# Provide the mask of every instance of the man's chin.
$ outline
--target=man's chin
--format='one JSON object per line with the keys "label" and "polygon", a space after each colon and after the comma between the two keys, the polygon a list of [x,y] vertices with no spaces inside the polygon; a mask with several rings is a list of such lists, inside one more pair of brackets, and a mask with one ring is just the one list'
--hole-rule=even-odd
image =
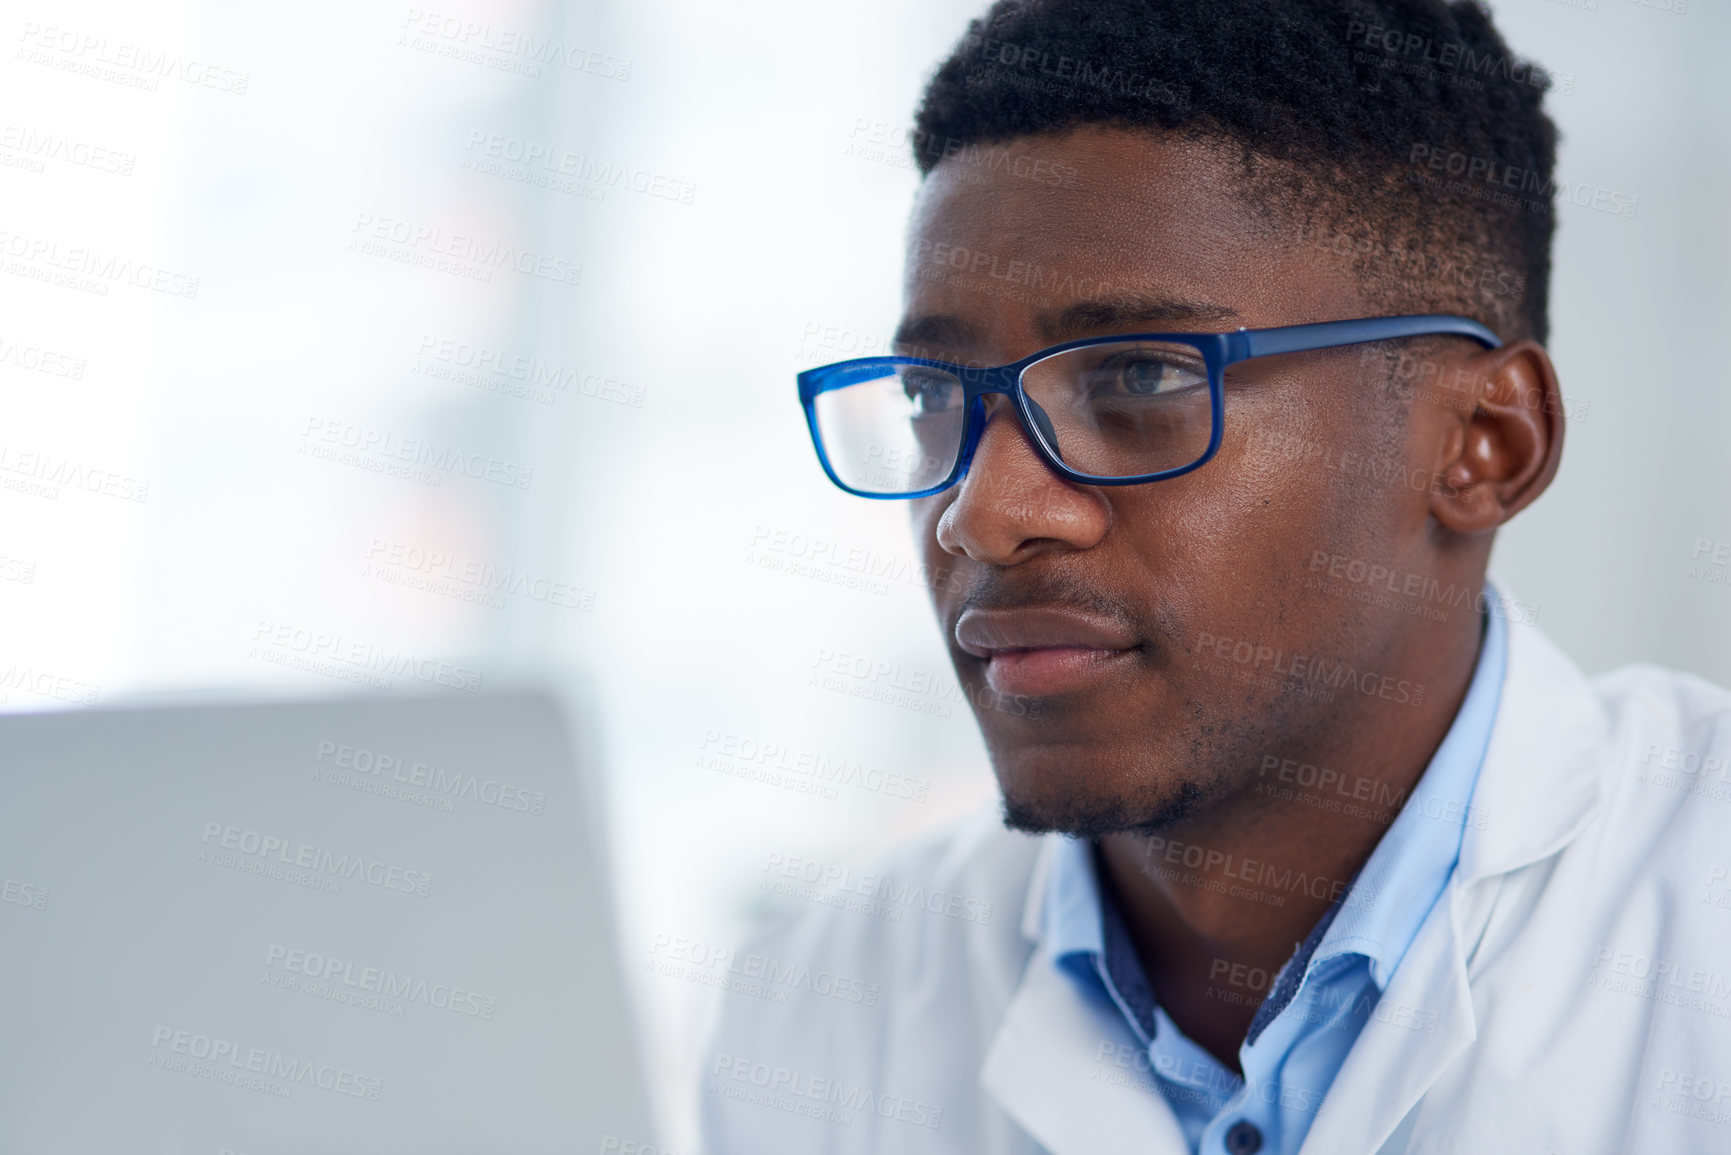
{"label": "man's chin", "polygon": [[1005,825],[1011,829],[1038,834],[1055,832],[1093,840],[1112,834],[1126,833],[1145,836],[1161,834],[1196,816],[1207,796],[1200,786],[1185,780],[1168,789],[1153,792],[1147,797],[1132,797],[1119,794],[1096,795],[1079,793],[1031,796],[1007,789],[1002,792],[1002,808]]}

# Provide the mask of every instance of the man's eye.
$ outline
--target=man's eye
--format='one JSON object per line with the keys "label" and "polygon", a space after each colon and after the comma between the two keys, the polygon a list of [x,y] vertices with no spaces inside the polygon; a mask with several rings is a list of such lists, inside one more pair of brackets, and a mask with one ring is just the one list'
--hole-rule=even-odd
{"label": "man's eye", "polygon": [[1186,364],[1174,359],[1141,354],[1114,357],[1090,373],[1093,395],[1142,397],[1178,391],[1206,383],[1206,376],[1199,367]]}
{"label": "man's eye", "polygon": [[902,383],[905,394],[913,402],[915,413],[934,413],[952,410],[960,404],[962,391],[960,383],[943,373],[913,369],[902,372]]}

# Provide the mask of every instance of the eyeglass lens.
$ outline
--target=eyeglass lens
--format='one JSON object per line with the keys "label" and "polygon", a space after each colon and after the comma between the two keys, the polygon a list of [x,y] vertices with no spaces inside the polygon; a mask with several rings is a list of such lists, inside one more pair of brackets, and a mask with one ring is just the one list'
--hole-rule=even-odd
{"label": "eyeglass lens", "polygon": [[[1138,476],[1189,466],[1205,454],[1214,424],[1206,363],[1200,350],[1187,344],[1138,340],[1085,346],[1052,355],[1027,367],[1021,375],[1030,421],[1049,453],[1076,471],[1098,477]],[[931,366],[884,366],[881,375],[819,394],[813,403],[819,434],[833,470],[844,484],[866,493],[905,494],[932,488],[948,476],[960,454],[966,431],[963,383],[953,374]]]}

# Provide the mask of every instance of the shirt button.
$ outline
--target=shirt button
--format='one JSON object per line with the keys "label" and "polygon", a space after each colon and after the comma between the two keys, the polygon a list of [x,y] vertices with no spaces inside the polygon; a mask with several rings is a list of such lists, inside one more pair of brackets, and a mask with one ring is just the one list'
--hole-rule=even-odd
{"label": "shirt button", "polygon": [[1263,1144],[1263,1138],[1257,1127],[1248,1121],[1240,1120],[1229,1129],[1224,1137],[1226,1150],[1234,1155],[1253,1155],[1260,1150]]}

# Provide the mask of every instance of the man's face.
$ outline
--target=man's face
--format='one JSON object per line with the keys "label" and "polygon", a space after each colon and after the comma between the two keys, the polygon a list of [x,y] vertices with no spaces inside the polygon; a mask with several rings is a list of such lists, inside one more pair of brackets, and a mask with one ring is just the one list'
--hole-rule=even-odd
{"label": "man's face", "polygon": [[[1421,405],[1404,417],[1377,347],[1351,347],[1260,361],[1228,377],[1223,446],[1200,470],[1153,484],[1105,488],[1069,484],[1044,466],[1000,397],[989,398],[990,420],[964,483],[912,505],[915,529],[935,581],[934,603],[957,673],[972,698],[1014,824],[1088,834],[1169,826],[1252,790],[1263,759],[1302,756],[1332,727],[1357,725],[1373,711],[1411,710],[1424,688],[1401,672],[1412,618],[1345,598],[1327,572],[1335,557],[1401,572],[1431,572],[1438,536],[1427,512],[1434,469],[1442,468],[1445,423]],[[1093,127],[998,146],[1010,164],[944,160],[925,181],[912,219],[902,349],[974,364],[1005,364],[1062,340],[1113,333],[1224,331],[1373,315],[1345,258],[1291,242],[1295,232],[1252,210],[1235,180],[1236,156],[1206,146]]]}

